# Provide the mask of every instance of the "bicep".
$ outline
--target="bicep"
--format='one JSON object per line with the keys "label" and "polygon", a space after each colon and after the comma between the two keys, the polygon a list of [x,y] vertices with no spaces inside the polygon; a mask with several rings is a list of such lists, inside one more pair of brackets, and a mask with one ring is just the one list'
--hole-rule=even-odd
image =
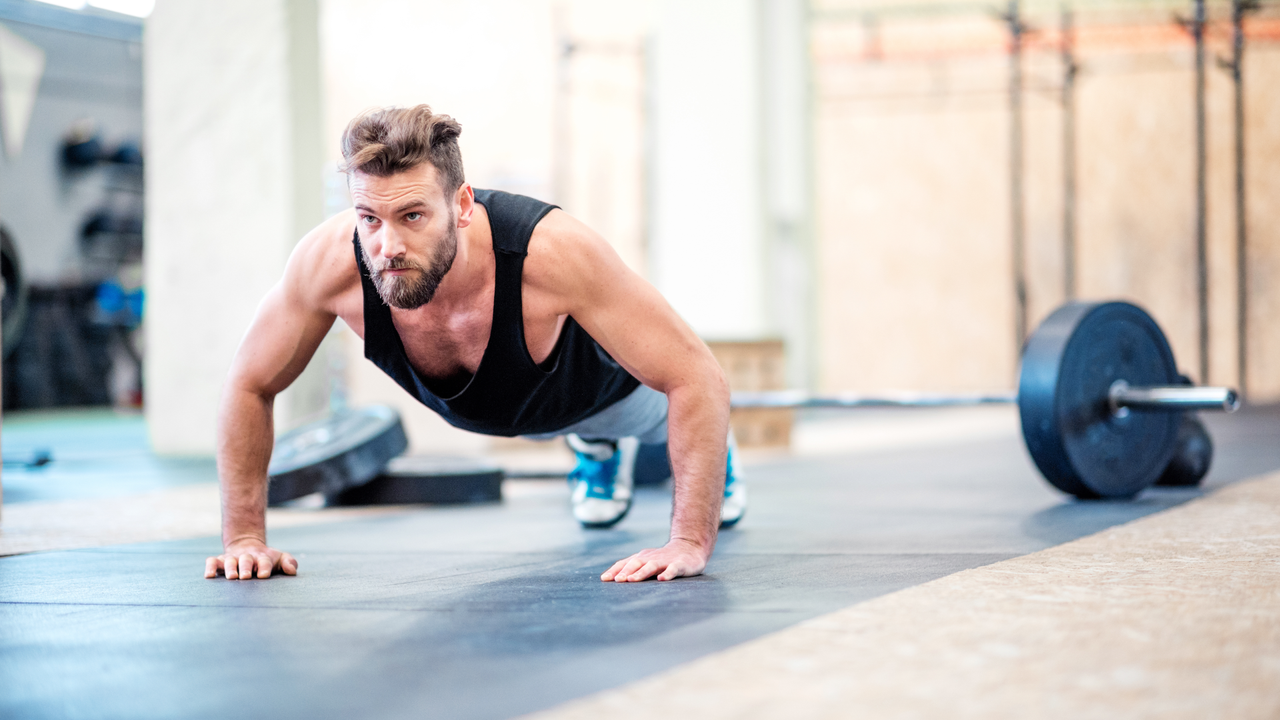
{"label": "bicep", "polygon": [[327,311],[309,307],[282,282],[273,288],[262,301],[233,361],[230,383],[240,389],[263,395],[275,395],[290,385],[303,371],[333,323],[336,316]]}

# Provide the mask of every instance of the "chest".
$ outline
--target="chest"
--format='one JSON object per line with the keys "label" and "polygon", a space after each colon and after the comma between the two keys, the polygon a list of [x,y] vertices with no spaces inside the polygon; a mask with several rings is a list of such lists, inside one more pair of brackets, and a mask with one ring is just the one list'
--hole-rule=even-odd
{"label": "chest", "polygon": [[[490,284],[467,302],[432,307],[434,302],[414,310],[392,310],[392,319],[410,364],[425,378],[440,380],[454,380],[468,378],[476,372],[488,346],[493,329],[494,287]],[[535,298],[525,298],[522,309],[522,323],[526,349],[531,359],[541,365],[553,351],[567,316],[559,315]]]}

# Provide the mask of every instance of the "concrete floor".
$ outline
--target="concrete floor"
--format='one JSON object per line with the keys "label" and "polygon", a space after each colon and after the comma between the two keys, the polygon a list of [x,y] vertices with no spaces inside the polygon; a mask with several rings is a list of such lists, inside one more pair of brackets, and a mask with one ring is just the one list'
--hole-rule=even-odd
{"label": "concrete floor", "polygon": [[[404,514],[273,531],[272,543],[300,557],[299,577],[237,583],[201,579],[202,559],[219,548],[216,537],[0,557],[0,717],[508,717],[538,710],[637,679],[826,613],[957,572],[1047,548],[1198,498],[1197,490],[1149,490],[1131,502],[1073,502],[1041,481],[1015,436],[1000,437],[840,456],[772,459],[751,466],[751,508],[740,529],[724,533],[706,576],[665,584],[611,585],[596,578],[614,559],[665,540],[670,498],[664,489],[642,490],[630,517],[615,530],[584,532],[572,524],[563,483],[514,482],[503,505],[461,508],[425,508]],[[1219,451],[1207,488],[1280,468],[1280,408],[1264,408],[1208,419]],[[4,485],[38,499],[39,482],[6,469]],[[83,482],[86,492],[107,492],[85,478],[65,477],[59,498]],[[16,441],[5,425],[5,457]]]}

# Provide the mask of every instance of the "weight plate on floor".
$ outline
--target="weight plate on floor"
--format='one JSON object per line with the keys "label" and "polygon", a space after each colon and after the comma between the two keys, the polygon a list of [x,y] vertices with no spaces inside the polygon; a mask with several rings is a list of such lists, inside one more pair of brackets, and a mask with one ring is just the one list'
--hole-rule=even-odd
{"label": "weight plate on floor", "polygon": [[1211,466],[1213,454],[1213,443],[1204,425],[1191,413],[1185,413],[1180,423],[1176,443],[1176,449],[1171,460],[1156,482],[1158,486],[1186,487],[1199,485]]}
{"label": "weight plate on floor", "polygon": [[439,504],[457,504],[501,501],[501,486],[504,476],[502,469],[495,465],[476,459],[415,456],[394,458],[381,474],[369,482],[329,496],[328,505],[369,505],[426,503]]}
{"label": "weight plate on floor", "polygon": [[320,421],[303,426],[281,436],[276,440],[268,472],[270,477],[268,503],[274,505],[317,492],[329,495],[368,482],[380,473],[391,459],[404,452],[408,444],[399,415],[394,409],[384,406],[370,406],[336,413]]}
{"label": "weight plate on floor", "polygon": [[1024,439],[1030,455],[1046,479],[1058,489],[1081,498],[1126,498],[1155,483],[1174,453],[1181,412],[1133,411],[1120,418],[1111,412],[1108,393],[1114,381],[1123,380],[1134,386],[1176,384],[1178,375],[1171,350],[1160,328],[1145,311],[1127,302],[1070,303],[1052,313],[1027,341],[1021,364],[1018,401]]}

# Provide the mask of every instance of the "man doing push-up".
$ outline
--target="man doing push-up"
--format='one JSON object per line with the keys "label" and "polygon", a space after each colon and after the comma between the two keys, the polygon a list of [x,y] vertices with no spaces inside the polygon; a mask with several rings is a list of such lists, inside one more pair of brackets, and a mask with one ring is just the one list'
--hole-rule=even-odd
{"label": "man doing push-up", "polygon": [[420,401],[459,429],[500,436],[566,437],[578,460],[571,477],[574,516],[585,527],[608,527],[621,520],[631,506],[631,474],[638,444],[668,442],[674,479],[672,525],[668,543],[618,561],[600,576],[605,581],[665,580],[701,574],[714,548],[718,527],[736,524],[745,510],[745,494],[728,440],[729,391],[724,376],[708,349],[652,286],[630,270],[599,235],[558,208],[524,196],[473,188],[465,182],[456,121],[423,105],[370,111],[350,122],[341,141],[353,206],[305,235],[288,261],[283,279],[265,297],[234,359],[221,402],[218,436],[218,465],[222,491],[224,553],[206,560],[206,577],[267,578],[275,571],[295,575],[298,561],[266,542],[267,469],[273,446],[272,399],[297,378],[338,316],[364,341],[364,355]]}

